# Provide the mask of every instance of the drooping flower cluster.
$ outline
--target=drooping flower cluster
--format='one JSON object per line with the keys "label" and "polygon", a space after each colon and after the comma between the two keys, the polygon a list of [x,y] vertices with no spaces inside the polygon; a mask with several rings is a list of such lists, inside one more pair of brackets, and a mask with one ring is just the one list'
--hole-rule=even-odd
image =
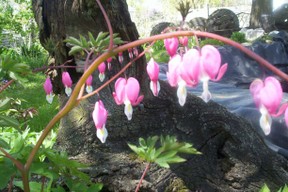
{"label": "drooping flower cluster", "polygon": [[269,135],[271,131],[272,120],[271,116],[273,117],[277,117],[283,114],[285,110],[285,116],[284,114],[286,124],[288,127],[288,116],[287,103],[281,105],[283,94],[282,88],[280,83],[275,77],[269,76],[264,81],[264,82],[260,79],[256,79],[251,83],[250,87],[250,91],[253,97],[256,106],[259,110],[261,114],[260,120],[260,126],[262,129],[265,135]]}
{"label": "drooping flower cluster", "polygon": [[[181,37],[178,41],[178,37],[168,39],[164,39],[164,44],[167,51],[170,56],[170,60],[168,66],[167,78],[170,85],[174,87],[178,86],[177,93],[178,99],[181,106],[185,105],[187,95],[186,86],[193,87],[197,86],[201,80],[203,83],[203,92],[202,96],[203,100],[207,102],[211,99],[211,95],[208,89],[208,81],[210,80],[217,81],[221,79],[227,68],[227,64],[221,65],[221,59],[220,54],[217,49],[211,46],[205,46],[201,49],[188,49],[188,37]],[[112,93],[114,99],[117,105],[125,104],[124,112],[128,120],[132,120],[133,106],[138,106],[145,96],[139,95],[140,91],[140,85],[137,79],[130,77],[128,79],[120,77],[117,80],[115,84],[115,92]],[[108,136],[108,132],[105,126],[107,118],[107,111],[104,106],[103,102],[100,100],[96,102],[94,110],[92,114],[94,123],[97,130],[97,136],[103,144]],[[150,88],[154,96],[158,96],[160,89],[160,84],[158,80],[159,76],[159,65],[152,59],[147,64],[146,70],[151,81],[150,84]],[[72,90],[72,81],[68,72],[62,72],[62,81],[65,87],[65,93],[70,97]],[[106,63],[102,62],[98,68],[100,82],[104,81],[105,77]],[[93,92],[92,83],[93,77],[89,76],[86,81],[86,92],[89,93]],[[128,49],[129,58],[132,59],[138,55],[138,48]],[[50,87],[48,79],[44,87],[47,95],[51,95]],[[123,64],[123,52],[118,52],[118,60],[120,64]],[[111,70],[111,64],[112,58],[108,58],[107,61],[108,70]],[[184,51],[180,53],[177,52],[179,45],[186,47]]]}
{"label": "drooping flower cluster", "polygon": [[[210,45],[206,45],[200,49],[188,49],[188,37],[181,37],[180,42],[185,48],[183,55],[182,53],[178,54],[177,51],[179,44],[179,39],[175,37],[173,38],[165,39],[164,44],[168,54],[170,55],[170,60],[168,64],[168,68],[167,77],[169,84],[173,87],[178,86],[177,93],[179,103],[182,107],[186,101],[187,92],[186,87],[196,87],[200,81],[203,83],[203,92],[201,98],[207,103],[211,98],[211,94],[208,88],[208,84],[209,80],[215,81],[219,81],[223,76],[227,70],[228,64],[223,64],[221,67],[221,56],[218,50],[214,47]],[[159,91],[157,88],[161,86],[154,83],[158,82],[159,67],[157,68],[155,63],[152,59],[147,66],[147,72],[151,80],[151,89],[154,95],[157,96]],[[153,87],[152,85],[153,81],[154,82]]]}

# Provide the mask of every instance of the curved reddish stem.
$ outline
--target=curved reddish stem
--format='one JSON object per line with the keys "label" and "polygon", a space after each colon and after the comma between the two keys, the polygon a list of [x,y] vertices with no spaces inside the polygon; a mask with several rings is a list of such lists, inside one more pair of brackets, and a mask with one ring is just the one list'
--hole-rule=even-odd
{"label": "curved reddish stem", "polygon": [[96,0],[96,1],[98,5],[101,10],[102,13],[104,17],[109,31],[110,39],[108,50],[112,50],[113,48],[113,30],[109,19],[107,14],[100,1],[98,0]]}
{"label": "curved reddish stem", "polygon": [[135,192],[138,192],[144,179],[144,178],[148,171],[150,166],[150,163],[147,163],[144,171],[141,177],[137,186],[135,190]]}

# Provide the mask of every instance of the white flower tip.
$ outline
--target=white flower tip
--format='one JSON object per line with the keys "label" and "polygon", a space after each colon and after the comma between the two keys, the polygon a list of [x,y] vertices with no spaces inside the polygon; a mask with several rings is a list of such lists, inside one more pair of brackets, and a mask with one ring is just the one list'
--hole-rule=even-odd
{"label": "white flower tip", "polygon": [[262,129],[265,135],[269,135],[271,131],[272,120],[270,115],[267,112],[266,114],[262,114],[260,118],[260,126]]}
{"label": "white flower tip", "polygon": [[160,91],[160,84],[158,80],[156,83],[152,81],[150,81],[150,90],[152,91],[153,95],[157,97]]}
{"label": "white flower tip", "polygon": [[72,91],[73,90],[69,87],[66,87],[65,90],[66,95],[69,97],[71,95]]}
{"label": "white flower tip", "polygon": [[211,93],[208,91],[204,91],[201,96],[202,100],[206,102],[206,103],[210,101],[212,97]]}
{"label": "white flower tip", "polygon": [[184,84],[179,84],[177,91],[177,95],[179,103],[181,106],[185,106],[184,105],[186,102],[187,92],[186,85]]}
{"label": "white flower tip", "polygon": [[130,121],[132,118],[133,111],[133,107],[132,107],[131,103],[125,103],[125,107],[124,112],[127,117],[128,120]]}
{"label": "white flower tip", "polygon": [[106,128],[104,127],[100,129],[97,129],[96,135],[97,133],[97,138],[103,143],[105,143],[108,136],[108,132]]}
{"label": "white flower tip", "polygon": [[49,104],[52,104],[53,100],[54,94],[50,93],[51,94],[46,95],[46,99]]}
{"label": "white flower tip", "polygon": [[87,93],[91,93],[93,91],[93,87],[91,86],[86,86],[86,91]]}
{"label": "white flower tip", "polygon": [[105,78],[105,74],[103,73],[99,73],[99,79],[102,83],[103,82]]}

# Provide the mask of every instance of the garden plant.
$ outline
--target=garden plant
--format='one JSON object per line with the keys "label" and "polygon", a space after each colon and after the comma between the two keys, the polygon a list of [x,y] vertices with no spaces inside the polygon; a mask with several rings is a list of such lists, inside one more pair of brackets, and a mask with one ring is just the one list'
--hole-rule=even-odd
{"label": "garden plant", "polygon": [[[127,77],[124,72],[138,59],[146,54],[150,55],[146,70],[150,80],[150,90],[156,98],[161,90],[159,80],[159,69],[157,53],[150,52],[151,47],[162,41],[169,57],[167,79],[170,86],[177,88],[178,105],[185,106],[187,94],[187,87],[195,87],[202,83],[203,91],[201,98],[206,102],[212,99],[213,93],[209,92],[208,81],[219,81],[224,75],[230,63],[221,63],[221,56],[218,50],[210,45],[199,46],[198,37],[203,37],[217,40],[235,47],[239,49],[263,66],[287,82],[288,76],[265,60],[240,44],[230,39],[211,33],[196,31],[185,31],[180,28],[170,28],[164,33],[131,42],[124,42],[114,33],[108,17],[99,0],[96,1],[106,20],[109,32],[103,32],[94,37],[92,33],[88,33],[88,39],[80,35],[78,39],[74,37],[67,37],[65,41],[71,46],[70,55],[80,55],[85,58],[84,73],[78,81],[73,83],[66,65],[58,66],[64,70],[61,75],[68,101],[50,121],[40,133],[32,132],[28,129],[22,129],[25,124],[21,125],[11,113],[11,99],[2,99],[0,105],[0,121],[2,129],[0,140],[0,158],[1,162],[0,173],[1,178],[0,185],[2,189],[6,187],[11,191],[13,185],[20,187],[26,192],[33,191],[101,191],[103,184],[93,183],[89,180],[89,176],[80,171],[85,165],[68,159],[68,155],[62,152],[55,151],[52,146],[57,135],[52,129],[58,122],[83,100],[95,95],[98,96],[92,114],[97,136],[101,143],[109,142],[109,134],[106,128],[106,122],[109,117],[104,103],[101,99],[101,90],[115,81],[114,86],[113,98],[117,105],[124,105],[123,110],[129,122],[133,117],[133,107],[140,105],[145,96],[139,95],[141,87],[137,79],[133,77]],[[177,141],[176,137],[167,135],[139,138],[139,146],[129,143],[128,145],[138,156],[146,162],[146,167],[135,191],[138,191],[151,163],[155,163],[162,167],[167,168],[173,163],[180,163],[186,161],[179,154],[189,154],[202,155],[189,143]],[[272,121],[271,116],[276,117],[283,116],[288,125],[288,103],[282,102],[283,92],[279,81],[275,77],[269,76],[263,80],[257,79],[250,84],[250,91],[257,107],[261,114],[260,125],[266,135],[270,134]],[[14,81],[19,81],[31,71],[26,64],[19,63],[6,56],[1,58],[0,73],[2,78],[6,77],[13,80],[4,83],[1,92],[9,86]],[[43,85],[48,103],[53,104],[54,95],[52,81],[48,75]],[[105,71],[112,69],[111,61],[116,59],[121,63],[122,68],[116,75],[105,81]],[[94,91],[92,75],[95,70],[99,70],[99,81],[104,83]],[[131,61],[125,65],[122,54],[127,51]],[[144,52],[138,53],[137,47],[146,44]],[[187,43],[193,39],[197,44],[193,47]],[[33,110],[28,110],[27,114],[33,117]],[[261,191],[269,191],[268,187],[264,186]],[[280,191],[287,191],[286,185]],[[94,62],[89,62],[92,57]]]}

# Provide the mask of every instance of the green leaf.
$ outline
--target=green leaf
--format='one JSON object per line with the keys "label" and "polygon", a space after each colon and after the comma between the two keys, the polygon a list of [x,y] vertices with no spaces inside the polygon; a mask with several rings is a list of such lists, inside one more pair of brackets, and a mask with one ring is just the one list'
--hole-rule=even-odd
{"label": "green leaf", "polygon": [[285,186],[279,189],[278,192],[288,192],[288,187],[285,183]]}
{"label": "green leaf", "polygon": [[[30,183],[29,181],[30,191],[33,192],[37,192],[41,191],[42,185],[42,183],[35,182],[31,181]],[[23,185],[22,181],[14,181],[14,185],[21,188],[22,189],[23,189]]]}
{"label": "green leaf", "polygon": [[23,149],[24,145],[24,140],[21,135],[17,135],[15,139],[13,141],[12,148],[10,152],[10,154],[16,154],[18,153]]}
{"label": "green leaf", "polygon": [[55,171],[50,169],[51,165],[48,164],[44,162],[34,162],[31,167],[31,173],[34,173],[49,178],[49,182],[45,185],[47,186],[46,190],[50,192],[53,181],[59,178],[59,176]]}
{"label": "green leaf", "polygon": [[10,145],[4,140],[1,138],[0,139],[0,147],[4,149],[10,149]]}
{"label": "green leaf", "polygon": [[265,184],[264,185],[260,190],[260,192],[270,192],[270,191],[269,187]]}
{"label": "green leaf", "polygon": [[147,142],[147,146],[150,148],[154,147],[159,138],[158,136],[154,136],[152,137],[148,137]]}
{"label": "green leaf", "polygon": [[141,147],[146,148],[147,148],[146,142],[143,138],[139,138],[139,143]]}
{"label": "green leaf", "polygon": [[74,46],[70,49],[69,54],[70,56],[78,53],[83,51],[83,48],[80,46]]}
{"label": "green leaf", "polygon": [[12,176],[12,175],[16,174],[16,169],[13,164],[9,159],[5,158],[4,160],[0,162],[0,188],[1,190],[5,188],[10,180]]}
{"label": "green leaf", "polygon": [[170,168],[169,164],[167,163],[168,162],[162,159],[156,159],[155,163],[159,165],[161,167],[166,168]]}
{"label": "green leaf", "polygon": [[0,102],[0,112],[3,111],[10,109],[11,105],[11,98],[4,98],[6,99],[1,99]]}
{"label": "green leaf", "polygon": [[4,115],[0,115],[0,127],[10,127],[19,128],[20,124],[16,118],[15,120],[15,118]]}
{"label": "green leaf", "polygon": [[96,47],[99,46],[100,41],[104,39],[109,33],[107,32],[100,32],[97,37],[95,43],[97,44],[93,45]]}
{"label": "green leaf", "polygon": [[81,41],[80,41],[76,38],[71,36],[69,37],[63,41],[69,43],[71,43],[69,44],[80,46],[81,48],[82,44]]}
{"label": "green leaf", "polygon": [[81,35],[79,35],[82,48],[84,48],[88,49],[89,47],[89,45],[85,37]]}
{"label": "green leaf", "polygon": [[51,192],[66,192],[66,190],[60,186],[57,186],[57,188],[53,188],[52,187]]}
{"label": "green leaf", "polygon": [[92,184],[88,189],[87,192],[98,192],[102,190],[103,186],[103,184],[97,183],[96,184]]}

